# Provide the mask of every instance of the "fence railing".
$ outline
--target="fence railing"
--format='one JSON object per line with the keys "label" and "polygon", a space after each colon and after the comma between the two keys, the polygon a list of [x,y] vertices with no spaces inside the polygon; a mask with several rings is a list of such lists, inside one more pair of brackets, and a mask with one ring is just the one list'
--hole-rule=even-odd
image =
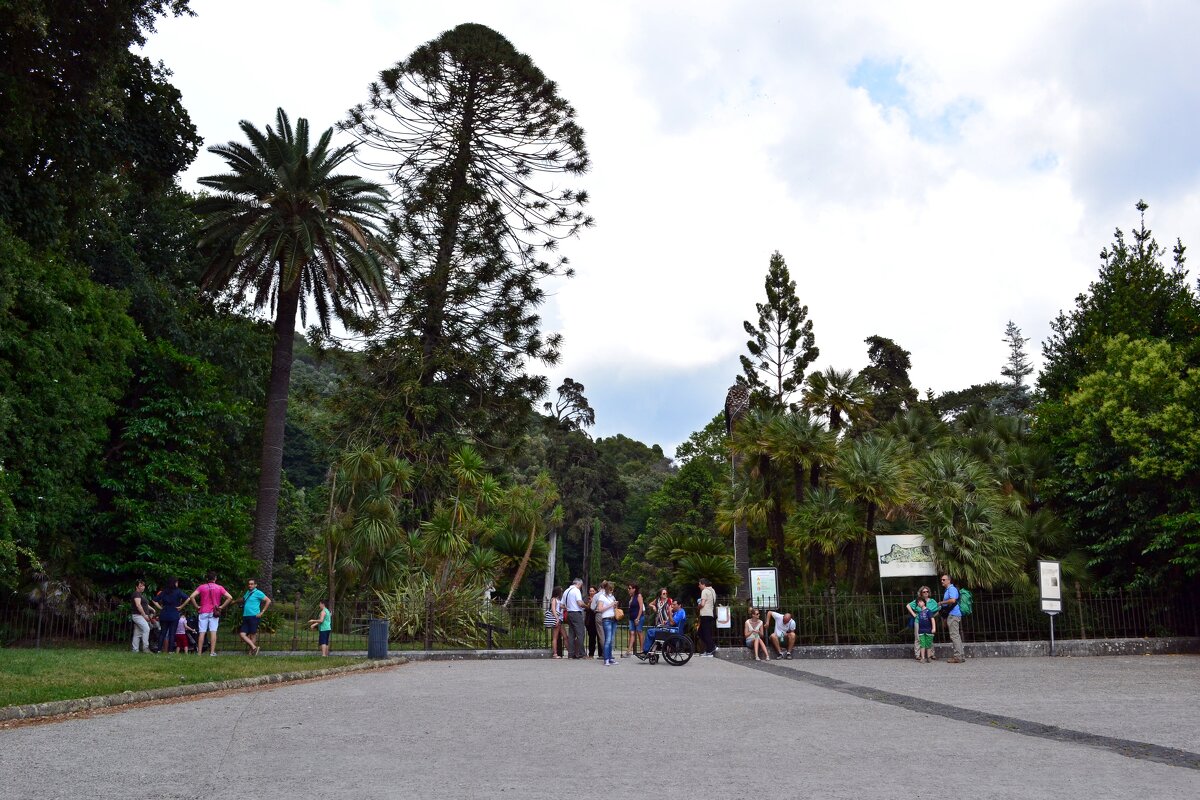
{"label": "fence railing", "polygon": [[[825,594],[772,597],[761,607],[794,614],[798,645],[855,645],[911,642],[912,634],[905,607],[913,596]],[[1135,638],[1200,635],[1200,617],[1194,603],[1143,593],[1116,592],[1064,596],[1062,613],[1056,618],[1056,637],[1062,639]],[[0,603],[0,647],[131,646],[133,628],[128,602],[103,600],[63,607],[10,601]],[[544,625],[544,605],[538,600],[521,600],[506,608],[498,603],[487,605],[479,620],[468,624],[432,607],[427,623],[435,629],[456,631],[454,643],[433,639],[434,649],[469,646],[481,649],[548,649],[551,635]],[[1041,611],[1037,597],[1009,592],[975,592],[973,612],[962,625],[964,640],[976,642],[1043,640],[1049,638],[1049,617]],[[300,602],[275,602],[263,618],[257,639],[262,650],[299,652],[318,651],[318,635],[307,623],[317,613]],[[366,650],[368,622],[379,611],[371,602],[351,601],[335,605],[332,642],[334,651]],[[717,644],[726,647],[743,646],[743,627],[750,604],[726,598],[718,603],[730,606],[730,628],[717,628]],[[237,634],[241,620],[236,604],[220,620],[217,651],[245,650]],[[424,626],[411,636],[392,629],[391,644],[397,650],[425,648]],[[628,622],[619,624],[618,649],[628,640]],[[697,624],[695,605],[687,605],[690,629]],[[939,626],[938,640],[945,639],[944,626]]]}
{"label": "fence railing", "polygon": [[[792,613],[797,625],[797,643],[812,645],[862,645],[907,642],[913,637],[906,605],[914,599],[911,594],[860,595],[828,594],[764,598],[763,609]],[[1063,610],[1055,619],[1055,636],[1064,639],[1140,638],[1200,635],[1195,604],[1145,593],[1114,592],[1063,596]],[[974,591],[972,613],[965,618],[962,628],[964,641],[987,642],[1048,640],[1051,618],[1041,610],[1038,597],[1019,593]],[[750,605],[745,601],[724,600],[731,610],[731,627],[717,630],[718,644],[743,645],[743,627]],[[944,625],[939,625],[938,640],[945,639]]]}

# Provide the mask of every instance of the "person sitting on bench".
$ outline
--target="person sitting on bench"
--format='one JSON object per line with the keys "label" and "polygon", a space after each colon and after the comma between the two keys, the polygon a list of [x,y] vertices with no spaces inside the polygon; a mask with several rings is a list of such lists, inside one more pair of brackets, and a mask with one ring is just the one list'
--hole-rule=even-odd
{"label": "person sitting on bench", "polygon": [[645,633],[645,643],[643,649],[643,655],[649,654],[653,646],[655,639],[660,633],[664,636],[670,633],[679,633],[683,631],[686,618],[686,611],[682,609],[678,601],[672,600],[670,607],[672,614],[670,626],[656,626],[648,629]]}
{"label": "person sitting on bench", "polygon": [[[774,630],[769,639],[779,658],[791,659],[796,637],[796,623],[791,613],[768,612],[769,620],[774,620]],[[786,646],[786,652],[784,652],[783,646]]]}

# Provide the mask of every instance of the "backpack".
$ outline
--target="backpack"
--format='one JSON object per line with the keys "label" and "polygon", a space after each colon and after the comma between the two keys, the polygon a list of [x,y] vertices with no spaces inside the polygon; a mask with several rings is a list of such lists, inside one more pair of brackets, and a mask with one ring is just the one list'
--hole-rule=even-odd
{"label": "backpack", "polygon": [[971,614],[973,609],[973,595],[970,590],[964,588],[959,591],[959,595],[958,606],[964,616]]}

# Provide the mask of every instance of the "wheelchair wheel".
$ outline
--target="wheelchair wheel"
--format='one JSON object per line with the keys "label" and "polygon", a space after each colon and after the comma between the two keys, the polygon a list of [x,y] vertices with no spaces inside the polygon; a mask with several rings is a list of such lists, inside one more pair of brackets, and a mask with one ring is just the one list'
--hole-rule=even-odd
{"label": "wheelchair wheel", "polygon": [[650,664],[657,664],[659,657],[657,653],[652,653],[647,657]]}
{"label": "wheelchair wheel", "polygon": [[682,666],[690,660],[693,654],[693,644],[689,637],[676,634],[671,636],[663,644],[663,655],[668,664],[675,666]]}

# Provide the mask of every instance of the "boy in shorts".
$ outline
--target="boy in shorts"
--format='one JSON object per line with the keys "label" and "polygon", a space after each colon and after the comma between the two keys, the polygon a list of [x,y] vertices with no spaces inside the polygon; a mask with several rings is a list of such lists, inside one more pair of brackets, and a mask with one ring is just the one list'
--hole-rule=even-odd
{"label": "boy in shorts", "polygon": [[922,663],[929,663],[932,657],[934,636],[936,632],[936,618],[934,609],[922,598],[917,601],[917,626],[919,646],[918,660]]}

